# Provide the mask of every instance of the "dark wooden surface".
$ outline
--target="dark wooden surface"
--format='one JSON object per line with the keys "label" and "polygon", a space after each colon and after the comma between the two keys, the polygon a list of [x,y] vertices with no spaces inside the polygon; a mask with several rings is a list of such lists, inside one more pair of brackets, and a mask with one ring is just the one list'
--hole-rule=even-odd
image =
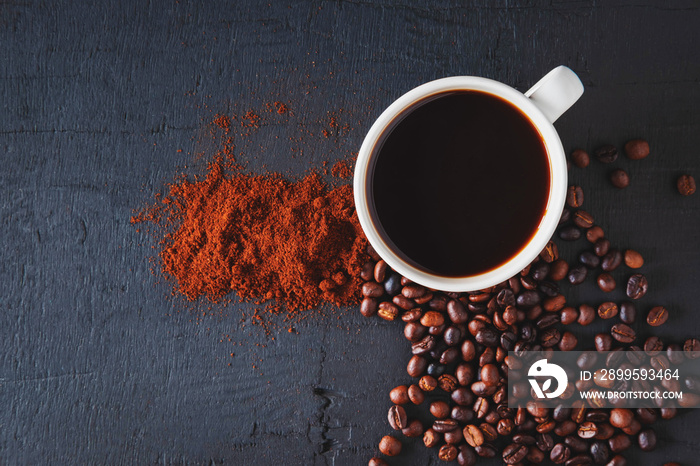
{"label": "dark wooden surface", "polygon": [[[277,464],[334,465],[366,464],[381,436],[391,432],[386,421],[389,388],[410,381],[404,372],[409,350],[400,325],[362,318],[355,309],[326,309],[326,316],[304,320],[291,334],[282,325],[272,338],[239,319],[251,306],[190,305],[170,296],[171,285],[150,272],[154,241],[129,224],[129,217],[179,172],[201,173],[202,130],[214,114],[262,108],[266,102],[281,100],[293,109],[287,120],[268,123],[251,137],[247,151],[250,170],[275,169],[294,175],[353,156],[372,122],[392,100],[425,80],[470,73],[500,80],[524,91],[554,66],[565,63],[579,74],[587,90],[581,100],[556,124],[567,151],[646,137],[653,153],[643,162],[617,161],[633,177],[629,189],[617,192],[605,179],[609,168],[594,161],[587,170],[573,169],[570,178],[586,189],[586,205],[615,244],[642,250],[652,290],[639,307],[665,303],[672,313],[669,323],[657,331],[667,340],[700,335],[697,300],[700,275],[700,193],[684,199],[675,192],[675,178],[686,171],[700,178],[700,7],[696,1],[461,1],[428,3],[419,1],[203,2],[170,1],[66,2],[0,1],[0,212],[3,253],[0,267],[0,464]],[[700,464],[699,412],[687,412],[659,426],[660,448],[645,457],[633,448],[631,464],[657,464],[676,459],[685,465]],[[437,463],[436,456],[417,441],[405,441],[403,454],[391,464],[420,465]],[[572,302],[600,302],[604,297],[590,286],[568,293]],[[577,331],[582,339],[604,326]],[[330,117],[336,117],[341,127],[330,128]]]}

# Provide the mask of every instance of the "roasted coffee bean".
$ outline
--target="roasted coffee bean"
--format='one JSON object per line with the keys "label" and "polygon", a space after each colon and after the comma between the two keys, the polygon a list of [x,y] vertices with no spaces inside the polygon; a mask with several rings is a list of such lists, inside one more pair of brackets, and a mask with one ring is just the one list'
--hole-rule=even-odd
{"label": "roasted coffee bean", "polygon": [[373,273],[375,265],[375,263],[371,261],[369,261],[364,264],[360,273],[360,277],[364,282],[368,282],[373,279]]}
{"label": "roasted coffee bean", "polygon": [[378,309],[378,301],[374,298],[369,297],[365,297],[362,301],[360,307],[360,311],[362,315],[366,317],[370,317],[376,314]]}
{"label": "roasted coffee bean", "polygon": [[465,426],[463,430],[463,435],[465,440],[470,446],[475,447],[483,445],[484,441],[484,437],[483,433],[479,427],[470,423],[469,425]]}
{"label": "roasted coffee bean", "polygon": [[611,172],[610,173],[609,177],[612,185],[619,189],[623,189],[629,186],[629,176],[625,170],[621,169],[616,169]]}
{"label": "roasted coffee bean", "polygon": [[457,458],[458,452],[457,448],[453,445],[446,444],[439,448],[438,457],[439,459],[447,462],[455,460]]}
{"label": "roasted coffee bean", "polygon": [[401,442],[395,438],[391,436],[384,436],[381,440],[379,444],[379,449],[381,453],[387,456],[396,456],[401,452],[402,446]]}
{"label": "roasted coffee bean", "polygon": [[551,281],[543,280],[545,281],[540,282],[537,289],[550,298],[559,296],[559,286]]}
{"label": "roasted coffee bean", "polygon": [[624,301],[620,304],[619,309],[620,319],[623,323],[630,324],[634,323],[636,316],[636,307],[633,302],[628,301]]}
{"label": "roasted coffee bean", "polygon": [[689,338],[684,342],[683,349],[686,358],[691,359],[697,359],[700,355],[700,340],[693,338]]}
{"label": "roasted coffee bean", "polygon": [[696,185],[694,177],[690,175],[684,174],[677,179],[677,188],[679,193],[684,196],[689,196],[693,194],[696,190]]}
{"label": "roasted coffee bean", "polygon": [[578,258],[580,263],[587,267],[589,269],[594,269],[600,265],[601,260],[594,252],[590,251],[583,251]]}
{"label": "roasted coffee bean", "polygon": [[443,434],[446,432],[452,431],[459,428],[459,423],[453,419],[450,418],[446,419],[437,419],[433,422],[432,426],[432,430],[437,433]]}
{"label": "roasted coffee bean", "polygon": [[457,457],[457,461],[460,466],[475,466],[477,463],[477,456],[474,449],[464,443],[458,447],[459,452]]}
{"label": "roasted coffee bean", "polygon": [[618,428],[622,428],[626,427],[630,425],[634,419],[634,412],[629,409],[623,408],[615,408],[610,411],[609,421],[611,425]]}
{"label": "roasted coffee bean", "polygon": [[556,314],[548,313],[537,321],[536,326],[541,330],[548,328],[560,323],[560,316]]}
{"label": "roasted coffee bean", "polygon": [[622,253],[617,249],[610,249],[602,258],[601,263],[601,267],[605,272],[610,272],[614,270],[619,267],[622,262],[623,258]]}
{"label": "roasted coffee bean", "polygon": [[592,465],[593,461],[591,457],[587,455],[577,455],[572,457],[567,461],[566,460],[565,466],[575,466]]}
{"label": "roasted coffee bean", "polygon": [[396,305],[391,302],[384,301],[379,303],[378,308],[377,315],[383,319],[388,321],[392,321],[396,319],[399,314],[399,309]]}
{"label": "roasted coffee bean", "polygon": [[515,443],[513,443],[505,447],[503,451],[503,461],[507,464],[516,464],[521,462],[527,455],[529,450],[527,446]]}
{"label": "roasted coffee bean", "polygon": [[532,265],[530,269],[530,276],[539,282],[545,279],[551,270],[551,266],[548,262],[540,261]]}
{"label": "roasted coffee bean", "polygon": [[461,336],[462,336],[461,332],[459,328],[455,326],[450,326],[445,330],[443,338],[445,342],[448,346],[454,346],[458,345],[461,341]]}
{"label": "roasted coffee bean", "polygon": [[414,377],[420,377],[425,371],[427,369],[428,363],[427,359],[418,355],[412,356],[407,365],[407,372],[409,376]]}
{"label": "roasted coffee bean", "polygon": [[634,139],[627,142],[624,147],[624,150],[627,157],[632,160],[640,160],[645,158],[649,155],[650,151],[649,145],[647,141],[642,139]]}
{"label": "roasted coffee bean", "polygon": [[442,390],[449,393],[456,389],[458,385],[458,381],[456,377],[450,374],[444,374],[438,377],[438,387]]}
{"label": "roasted coffee bean", "polygon": [[502,436],[507,436],[511,434],[515,426],[514,421],[509,418],[503,418],[498,421],[496,429],[498,434]]}
{"label": "roasted coffee bean", "polygon": [[515,298],[514,294],[512,290],[508,288],[505,288],[499,292],[496,298],[498,305],[504,310],[507,306],[511,306],[515,304]]}
{"label": "roasted coffee bean", "polygon": [[478,455],[485,458],[493,458],[498,456],[498,452],[495,447],[489,444],[484,444],[479,446],[474,449],[477,454]]}
{"label": "roasted coffee bean", "polygon": [[571,455],[571,451],[569,447],[563,443],[555,444],[550,453],[550,459],[556,464],[563,464],[569,459]]}
{"label": "roasted coffee bean", "polygon": [[379,283],[375,282],[368,282],[363,283],[362,288],[362,293],[364,297],[371,298],[376,298],[381,297],[384,293],[384,289]]}
{"label": "roasted coffee bean", "polygon": [[465,387],[458,387],[450,393],[450,398],[459,406],[464,406],[471,405],[474,400],[474,394]]}
{"label": "roasted coffee bean", "polygon": [[486,398],[480,396],[476,400],[473,407],[473,411],[475,412],[478,419],[481,419],[485,417],[489,409],[489,404]]}
{"label": "roasted coffee bean", "polygon": [[469,361],[473,360],[476,356],[476,347],[474,342],[470,339],[466,339],[462,344],[461,349],[462,357],[464,361]]}
{"label": "roasted coffee bean", "polygon": [[560,225],[564,224],[570,220],[571,216],[571,210],[565,207],[564,207],[560,216],[560,221],[559,219],[558,225]]}
{"label": "roasted coffee bean", "polygon": [[615,453],[619,453],[627,449],[631,446],[632,442],[628,434],[621,433],[616,435],[615,435],[608,440],[608,444],[611,451]]}
{"label": "roasted coffee bean", "polygon": [[437,388],[438,383],[434,376],[429,375],[425,375],[420,378],[418,385],[421,390],[425,392],[431,392]]}
{"label": "roasted coffee bean", "polygon": [[467,323],[469,316],[463,304],[459,300],[453,299],[448,302],[446,307],[448,316],[453,323],[458,324]]}
{"label": "roasted coffee bean", "polygon": [[445,372],[446,368],[443,364],[430,363],[426,369],[426,373],[431,376],[436,378],[440,376]]}
{"label": "roasted coffee bean", "polygon": [[616,147],[609,144],[598,147],[594,152],[595,157],[602,163],[610,163],[615,162],[618,156],[618,151]]}
{"label": "roasted coffee bean", "polygon": [[406,298],[405,296],[399,294],[392,297],[392,302],[400,308],[406,311],[416,308],[417,304],[413,299]]}
{"label": "roasted coffee bean", "polygon": [[392,296],[398,294],[401,288],[401,276],[396,273],[392,273],[384,282],[384,290],[388,295]]}
{"label": "roasted coffee bean", "polygon": [[679,344],[673,343],[668,345],[666,351],[666,355],[669,360],[671,364],[676,365],[682,364],[684,360],[683,349]]}
{"label": "roasted coffee bean", "polygon": [[463,442],[463,435],[461,429],[457,428],[457,429],[447,432],[443,434],[445,442],[450,445],[458,445]]}
{"label": "roasted coffee bean", "polygon": [[435,336],[431,335],[428,335],[420,340],[412,344],[412,353],[415,355],[422,355],[427,353],[431,351],[437,345],[437,340]]}
{"label": "roasted coffee bean", "polygon": [[594,252],[598,257],[602,257],[609,252],[610,247],[611,243],[607,238],[599,238],[594,244]]}
{"label": "roasted coffee bean", "polygon": [[650,356],[656,356],[663,351],[664,345],[660,338],[657,336],[652,336],[647,338],[644,344],[643,348],[645,353]]}
{"label": "roasted coffee bean", "polygon": [[437,419],[443,419],[447,417],[450,413],[450,408],[448,404],[444,401],[440,400],[437,400],[430,403],[429,408],[430,413]]}
{"label": "roasted coffee bean", "polygon": [[603,441],[596,441],[591,444],[590,448],[590,452],[594,462],[597,464],[603,464],[607,463],[610,457],[609,449],[607,443]]}
{"label": "roasted coffee bean", "polygon": [[600,333],[594,336],[594,341],[595,347],[598,352],[610,351],[613,341],[613,337],[609,334],[604,333]]}
{"label": "roasted coffee bean", "polygon": [[567,188],[566,204],[573,208],[578,208],[583,204],[584,196],[583,190],[580,186],[572,185]]}
{"label": "roasted coffee bean", "polygon": [[540,303],[540,295],[535,291],[525,291],[518,295],[516,300],[517,306],[524,308],[529,308],[534,306]]}
{"label": "roasted coffee bean", "polygon": [[586,239],[591,243],[595,244],[599,239],[604,238],[604,231],[601,226],[595,225],[586,231]]}
{"label": "roasted coffee bean", "polygon": [[566,325],[573,324],[579,318],[579,314],[578,310],[571,306],[567,306],[561,310],[560,315],[560,320],[562,324]]}
{"label": "roasted coffee bean", "polygon": [[638,252],[631,249],[627,249],[624,253],[624,261],[626,265],[630,268],[635,269],[639,268],[643,266],[644,262],[643,256]]}
{"label": "roasted coffee bean", "polygon": [[[627,461],[625,457],[621,455],[616,455],[608,462],[606,466],[627,466]],[[669,465],[665,464],[664,466],[681,466],[679,465]]]}
{"label": "roasted coffee bean", "polygon": [[435,326],[439,326],[443,325],[445,321],[444,316],[440,312],[434,311],[427,311],[422,317],[420,321],[421,324],[427,327]]}
{"label": "roasted coffee bean", "polygon": [[425,431],[423,435],[423,439],[424,445],[428,448],[432,448],[436,446],[441,442],[442,436],[431,428],[430,428]]}
{"label": "roasted coffee bean", "polygon": [[424,326],[419,323],[415,322],[408,322],[404,327],[404,335],[406,339],[412,342],[417,342],[426,336],[428,329]]}
{"label": "roasted coffee bean", "polygon": [[425,399],[425,395],[418,385],[413,384],[408,387],[408,396],[410,400],[413,404],[418,405],[422,403]]}
{"label": "roasted coffee bean", "polygon": [[557,312],[564,308],[566,304],[566,299],[564,295],[559,294],[552,297],[549,297],[544,300],[543,307],[545,311],[550,312]]}
{"label": "roasted coffee bean", "polygon": [[594,321],[595,319],[596,310],[591,306],[586,304],[579,305],[579,316],[577,321],[580,325],[584,326],[588,325]]}
{"label": "roasted coffee bean", "polygon": [[387,263],[383,260],[379,260],[375,265],[373,272],[373,276],[376,282],[381,283],[385,280],[387,272],[389,268]]}
{"label": "roasted coffee bean", "polygon": [[558,234],[560,239],[567,241],[574,241],[579,239],[582,235],[581,230],[577,227],[573,225],[569,225],[560,229]]}
{"label": "roasted coffee bean", "polygon": [[397,405],[402,405],[408,403],[410,400],[408,393],[408,387],[405,385],[401,385],[396,387],[390,391],[389,396],[391,402]]}
{"label": "roasted coffee bean", "polygon": [[575,335],[569,331],[565,331],[562,335],[560,340],[558,346],[561,351],[570,351],[574,350],[577,345],[578,341]]}
{"label": "roasted coffee bean", "polygon": [[593,216],[589,213],[583,210],[578,210],[573,213],[572,219],[575,225],[581,228],[588,229],[594,225],[594,220]]}
{"label": "roasted coffee bean", "polygon": [[638,443],[641,450],[646,452],[653,451],[656,447],[657,441],[656,432],[652,429],[646,429],[639,432],[638,439]]}
{"label": "roasted coffee bean", "polygon": [[[579,453],[587,451],[589,447],[587,442],[582,438],[578,436],[570,435],[564,438],[564,443],[571,448],[572,452],[577,452]],[[580,425],[579,430],[580,432]]]}
{"label": "roasted coffee bean", "polygon": [[611,330],[611,334],[613,338],[619,342],[624,343],[630,343],[634,341],[636,337],[634,330],[627,325],[619,323],[614,325]]}
{"label": "roasted coffee bean", "polygon": [[590,162],[590,158],[589,154],[585,151],[581,149],[575,149],[571,154],[571,160],[576,167],[580,168],[584,168],[588,166]]}
{"label": "roasted coffee bean", "polygon": [[407,415],[403,407],[399,405],[394,405],[389,409],[388,416],[388,420],[391,427],[395,430],[401,430],[407,426]]}
{"label": "roasted coffee bean", "polygon": [[664,324],[668,319],[668,312],[665,307],[661,306],[654,306],[649,312],[647,316],[647,323],[652,326],[657,327]]}
{"label": "roasted coffee bean", "polygon": [[599,316],[603,319],[609,319],[615,317],[618,313],[618,306],[613,302],[604,302],[598,306],[598,310],[597,311]]}
{"label": "roasted coffee bean", "polygon": [[644,296],[648,289],[648,282],[645,276],[641,274],[634,274],[629,277],[627,284],[626,292],[628,297],[632,299],[638,299]]}
{"label": "roasted coffee bean", "polygon": [[556,345],[560,342],[561,338],[561,334],[559,330],[555,328],[548,328],[541,333],[540,339],[541,345],[546,348],[552,347]]}
{"label": "roasted coffee bean", "polygon": [[612,275],[606,272],[602,272],[597,278],[597,283],[599,288],[604,292],[610,292],[614,290],[616,286],[616,283]]}
{"label": "roasted coffee bean", "polygon": [[494,329],[490,327],[484,327],[478,331],[475,337],[476,342],[485,346],[492,347],[498,345],[500,338],[500,334]]}
{"label": "roasted coffee bean", "polygon": [[559,254],[558,247],[554,242],[550,240],[542,251],[539,256],[544,262],[549,263],[553,262],[559,258]]}
{"label": "roasted coffee bean", "polygon": [[405,436],[410,438],[419,437],[424,433],[422,424],[419,420],[415,419],[414,420],[408,421],[408,425],[402,429],[402,432]]}
{"label": "roasted coffee bean", "polygon": [[549,273],[548,275],[550,279],[555,281],[559,281],[563,279],[567,276],[569,269],[569,265],[565,260],[560,258],[555,261],[551,264]]}
{"label": "roasted coffee bean", "polygon": [[639,421],[644,424],[651,424],[655,422],[658,418],[656,410],[649,408],[638,408],[636,411],[636,417]]}

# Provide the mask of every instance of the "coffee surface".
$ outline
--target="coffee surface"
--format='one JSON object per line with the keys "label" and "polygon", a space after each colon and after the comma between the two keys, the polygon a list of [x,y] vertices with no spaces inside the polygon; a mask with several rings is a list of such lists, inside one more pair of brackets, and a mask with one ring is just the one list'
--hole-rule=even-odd
{"label": "coffee surface", "polygon": [[538,131],[523,113],[507,101],[487,93],[472,91],[456,91],[435,94],[415,104],[401,113],[385,131],[375,147],[379,152],[370,168],[369,186],[374,204],[370,206],[372,216],[385,240],[392,243],[405,260],[430,273],[453,277],[470,276],[489,271],[508,261],[522,249],[534,235],[545,212],[549,192],[550,174],[546,148]]}

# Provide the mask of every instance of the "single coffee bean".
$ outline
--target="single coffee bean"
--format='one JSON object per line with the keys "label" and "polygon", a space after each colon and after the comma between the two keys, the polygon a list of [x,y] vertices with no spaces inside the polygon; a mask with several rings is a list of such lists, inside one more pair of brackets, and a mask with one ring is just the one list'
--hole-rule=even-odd
{"label": "single coffee bean", "polygon": [[424,314],[420,320],[421,324],[427,327],[436,326],[440,326],[444,324],[445,320],[443,314],[439,312],[435,311],[429,311]]}
{"label": "single coffee bean", "polygon": [[592,465],[593,461],[591,457],[587,455],[583,455],[572,456],[565,464],[565,466],[575,466]]}
{"label": "single coffee bean", "polygon": [[595,319],[596,310],[591,306],[587,304],[583,304],[579,306],[579,316],[577,321],[579,325],[585,326],[591,324]]}
{"label": "single coffee bean", "polygon": [[408,375],[415,378],[423,375],[428,366],[428,362],[425,358],[418,355],[413,355],[409,361],[407,365],[407,371]]}
{"label": "single coffee bean", "polygon": [[476,425],[470,424],[465,426],[463,430],[463,435],[465,440],[470,446],[475,447],[482,445],[484,442],[484,436],[482,431]]}
{"label": "single coffee bean", "polygon": [[619,189],[623,189],[627,187],[630,181],[627,172],[622,169],[614,169],[610,174],[610,180],[613,186]]}
{"label": "single coffee bean", "polygon": [[425,392],[431,392],[437,388],[438,382],[433,376],[429,375],[425,375],[420,378],[418,386]]}
{"label": "single coffee bean", "polygon": [[503,418],[498,421],[497,427],[497,431],[499,435],[503,436],[507,436],[511,434],[515,426],[514,421],[509,418]]}
{"label": "single coffee bean", "polygon": [[624,261],[626,265],[630,268],[635,269],[640,268],[644,264],[644,260],[641,254],[636,251],[631,249],[627,249],[624,253]]}
{"label": "single coffee bean", "polygon": [[[608,462],[606,466],[627,466],[627,461],[625,457],[621,455],[616,455]],[[670,466],[668,465],[663,465],[666,466]],[[676,465],[679,466],[681,465]]]}
{"label": "single coffee bean", "polygon": [[428,448],[433,448],[439,444],[442,436],[431,428],[430,428],[425,431],[423,435],[423,439],[424,445]]}
{"label": "single coffee bean", "polygon": [[378,309],[378,301],[374,298],[369,297],[365,297],[362,301],[360,307],[360,311],[362,315],[366,317],[370,317],[376,314]]}
{"label": "single coffee bean", "polygon": [[604,292],[610,292],[614,290],[616,286],[616,283],[612,275],[606,272],[603,272],[598,276],[597,281],[598,287]]}
{"label": "single coffee bean", "polygon": [[459,387],[452,391],[450,398],[459,406],[464,406],[471,405],[474,400],[474,396],[472,392],[468,388],[464,387]]}
{"label": "single coffee bean", "polygon": [[557,443],[552,449],[550,453],[550,459],[556,464],[563,464],[569,459],[571,455],[571,451],[569,447],[563,443]]}
{"label": "single coffee bean", "polygon": [[521,462],[527,455],[529,450],[527,446],[515,443],[513,443],[505,447],[503,451],[503,461],[507,464],[516,464]]}
{"label": "single coffee bean", "polygon": [[648,289],[648,282],[645,276],[641,274],[634,274],[629,277],[627,284],[626,295],[632,299],[638,299],[644,296]]}
{"label": "single coffee bean", "polygon": [[477,455],[474,449],[469,446],[464,444],[458,446],[459,454],[458,452],[457,461],[460,466],[475,466],[477,463]]}
{"label": "single coffee bean", "polygon": [[630,425],[634,419],[634,413],[630,409],[622,408],[615,408],[610,411],[609,420],[610,423],[613,427],[622,428],[626,427]]}
{"label": "single coffee bean", "polygon": [[693,359],[697,359],[700,355],[700,340],[693,338],[689,338],[684,342],[683,349],[686,358],[693,360]]}
{"label": "single coffee bean", "polygon": [[407,426],[402,429],[402,433],[407,437],[411,438],[420,437],[424,432],[422,423],[418,419],[414,419],[409,421]]}
{"label": "single coffee bean", "polygon": [[456,377],[450,374],[444,374],[438,377],[438,387],[442,390],[449,393],[456,389],[458,385],[458,381]]}
{"label": "single coffee bean", "polygon": [[476,342],[485,346],[493,347],[498,345],[500,338],[500,334],[496,330],[491,327],[484,327],[477,332],[475,336]]}
{"label": "single coffee bean", "polygon": [[650,356],[655,356],[659,354],[663,351],[664,345],[661,339],[657,336],[651,336],[645,340],[643,347],[645,353]]}
{"label": "single coffee bean", "polygon": [[389,321],[394,321],[399,314],[400,310],[396,305],[391,302],[384,301],[379,303],[378,308],[377,315],[383,319]]}
{"label": "single coffee bean", "polygon": [[544,310],[548,312],[557,312],[564,308],[566,304],[566,299],[564,295],[560,294],[556,294],[555,296],[549,297],[544,301],[543,306]]}
{"label": "single coffee bean", "polygon": [[394,405],[389,409],[388,416],[388,420],[391,427],[395,430],[401,430],[407,426],[407,415],[403,407],[399,405]]}
{"label": "single coffee bean", "polygon": [[436,337],[432,335],[426,335],[425,337],[418,341],[412,344],[412,353],[415,355],[423,355],[429,352],[436,347],[437,343]]}
{"label": "single coffee bean", "polygon": [[419,323],[415,322],[408,322],[404,327],[404,335],[406,339],[412,342],[417,342],[426,336],[428,329],[424,326]]}
{"label": "single coffee bean", "polygon": [[573,225],[569,225],[560,229],[558,234],[561,239],[565,241],[574,241],[579,239],[582,235],[581,230],[577,227]]}
{"label": "single coffee bean", "polygon": [[387,462],[379,458],[374,457],[369,460],[368,466],[389,466]]}
{"label": "single coffee bean", "polygon": [[444,401],[440,400],[437,400],[430,403],[429,408],[430,413],[437,419],[443,419],[447,417],[450,413],[450,408],[448,404]]}
{"label": "single coffee bean", "polygon": [[652,326],[657,327],[664,324],[668,319],[668,311],[662,306],[654,306],[649,312],[647,316],[647,323]]}
{"label": "single coffee bean", "polygon": [[597,464],[605,464],[609,460],[610,454],[608,446],[606,442],[602,441],[596,441],[591,444],[590,451],[593,461]]}
{"label": "single coffee bean", "polygon": [[400,294],[392,297],[392,302],[400,308],[406,311],[409,311],[415,309],[417,304],[415,300],[407,298]]}
{"label": "single coffee bean", "polygon": [[550,240],[542,251],[539,256],[542,260],[548,264],[558,259],[559,255],[558,246],[554,242]]}
{"label": "single coffee bean", "polygon": [[408,387],[408,396],[410,400],[413,404],[418,405],[422,403],[425,399],[425,395],[418,385],[413,384]]}
{"label": "single coffee bean", "polygon": [[448,302],[446,307],[448,316],[454,324],[462,324],[467,322],[469,318],[467,311],[461,301],[453,299]]}
{"label": "single coffee bean", "polygon": [[602,269],[607,272],[610,272],[618,268],[621,264],[623,260],[622,253],[616,249],[612,249],[602,257],[601,266]]}
{"label": "single coffee bean", "polygon": [[384,293],[384,289],[379,283],[375,282],[365,282],[362,286],[362,293],[364,297],[371,298],[376,298],[381,297]]}
{"label": "single coffee bean", "polygon": [[677,188],[679,193],[684,196],[688,196],[693,194],[696,190],[696,184],[693,176],[685,174],[679,177],[677,181]]}
{"label": "single coffee bean", "polygon": [[618,306],[613,302],[605,302],[600,304],[598,308],[598,315],[603,319],[609,319],[615,317],[618,313]]}
{"label": "single coffee bean", "polygon": [[410,400],[408,393],[408,387],[405,385],[400,385],[391,390],[389,395],[391,402],[397,405],[402,405],[408,403]]}
{"label": "single coffee bean", "polygon": [[619,310],[620,318],[623,323],[630,324],[634,323],[636,316],[636,307],[633,302],[628,301],[624,301],[620,303]]}
{"label": "single coffee bean", "polygon": [[594,152],[595,157],[602,163],[611,163],[615,161],[618,156],[618,151],[616,147],[610,144],[606,144],[596,149]]}
{"label": "single coffee bean", "polygon": [[565,278],[569,270],[569,266],[567,262],[563,259],[558,259],[552,263],[550,269],[549,276],[550,280],[559,281]]}
{"label": "single coffee bean", "polygon": [[579,312],[575,307],[567,306],[561,310],[560,315],[560,320],[562,324],[567,325],[572,324],[578,320],[579,316]]}
{"label": "single coffee bean", "polygon": [[[683,348],[679,344],[674,343],[667,345],[666,355],[672,365],[678,365],[683,363],[684,359]],[[692,388],[688,387],[690,390],[696,390]],[[700,384],[698,386],[700,389]]]}
{"label": "single coffee bean", "polygon": [[593,269],[599,266],[601,260],[594,252],[590,251],[583,251],[579,256],[579,262],[584,265],[589,269]]}
{"label": "single coffee bean", "polygon": [[647,141],[642,139],[634,139],[627,142],[624,147],[624,150],[627,157],[632,160],[640,160],[645,158],[649,155],[650,151],[649,145]]}
{"label": "single coffee bean", "polygon": [[588,166],[590,162],[590,158],[589,154],[585,151],[581,149],[575,149],[571,154],[571,160],[576,167],[580,168],[584,168]]}
{"label": "single coffee bean", "polygon": [[373,276],[376,282],[381,283],[385,280],[387,272],[389,268],[387,263],[383,260],[379,260],[376,264],[373,271]]}
{"label": "single coffee bean", "polygon": [[453,445],[446,444],[439,448],[438,457],[440,460],[448,462],[456,459],[458,454],[458,449]]}
{"label": "single coffee bean", "polygon": [[444,434],[446,432],[452,431],[459,428],[459,424],[456,420],[449,418],[451,419],[436,419],[433,423],[432,430],[438,433]]}
{"label": "single coffee bean", "polygon": [[619,453],[627,449],[632,445],[632,441],[629,435],[623,433],[615,435],[608,440],[608,444],[613,453]]}
{"label": "single coffee bean", "polygon": [[610,334],[604,333],[600,333],[594,336],[594,344],[597,351],[600,352],[610,351],[613,342],[613,338]]}
{"label": "single coffee bean", "polygon": [[387,456],[396,456],[401,452],[402,446],[401,442],[397,439],[391,436],[384,436],[381,440],[379,444],[379,449],[381,453]]}
{"label": "single coffee bean", "polygon": [[536,324],[538,329],[542,330],[551,327],[556,324],[560,323],[560,318],[558,314],[548,313],[538,320]]}
{"label": "single coffee bean", "polygon": [[449,326],[445,331],[443,336],[445,343],[449,346],[456,346],[461,342],[461,338],[462,334],[459,328],[455,326]]}
{"label": "single coffee bean", "polygon": [[[587,442],[582,438],[578,436],[570,435],[564,438],[564,443],[571,448],[572,452],[577,452],[579,453],[587,451],[589,447]],[[579,430],[580,432],[580,425]]]}
{"label": "single coffee bean", "polygon": [[574,350],[577,345],[578,341],[576,337],[572,332],[566,331],[562,335],[560,340],[558,346],[561,351],[570,351]]}
{"label": "single coffee bean", "polygon": [[611,243],[607,238],[599,238],[594,244],[594,252],[598,257],[602,257],[609,252],[610,247]]}
{"label": "single coffee bean", "polygon": [[374,261],[369,261],[364,264],[360,273],[360,276],[363,281],[367,282],[373,279],[373,273],[375,265]]}
{"label": "single coffee bean", "polygon": [[585,211],[581,210],[576,210],[573,215],[573,220],[574,224],[582,228],[586,229],[591,227],[594,225],[594,221],[593,216],[589,213]]}
{"label": "single coffee bean", "polygon": [[634,330],[627,325],[619,323],[614,325],[611,330],[611,334],[613,338],[619,342],[624,343],[630,343],[634,341],[636,337]]}
{"label": "single coffee bean", "polygon": [[543,261],[541,261],[536,263],[531,267],[530,274],[537,282],[541,281],[545,279],[549,273],[551,268],[550,264]]}
{"label": "single coffee bean", "polygon": [[561,334],[559,330],[555,328],[549,328],[542,332],[540,339],[541,345],[546,348],[552,347],[556,345],[560,342],[561,338]]}
{"label": "single coffee bean", "polygon": [[646,452],[653,451],[656,447],[657,441],[656,432],[652,429],[646,429],[639,432],[638,439],[638,443],[641,450]]}
{"label": "single coffee bean", "polygon": [[596,225],[594,225],[586,231],[586,239],[591,243],[595,243],[600,239],[604,237],[604,231],[600,226]]}
{"label": "single coffee bean", "polygon": [[401,276],[396,273],[392,273],[384,282],[384,290],[388,295],[392,296],[398,294],[401,288]]}
{"label": "single coffee bean", "polygon": [[567,188],[566,204],[575,209],[576,208],[580,207],[583,203],[584,198],[583,194],[583,190],[580,186],[572,185]]}

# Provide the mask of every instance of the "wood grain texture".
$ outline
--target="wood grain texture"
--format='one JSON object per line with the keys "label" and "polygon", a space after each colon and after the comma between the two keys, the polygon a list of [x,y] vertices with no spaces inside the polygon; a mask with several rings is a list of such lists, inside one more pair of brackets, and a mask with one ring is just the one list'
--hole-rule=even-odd
{"label": "wood grain texture", "polygon": [[[365,464],[390,428],[385,420],[390,388],[410,381],[404,371],[409,352],[400,325],[362,318],[354,309],[326,309],[326,317],[305,320],[290,334],[282,322],[274,340],[240,319],[253,306],[188,303],[170,295],[171,285],[150,271],[154,242],[129,224],[129,217],[179,172],[200,173],[204,162],[193,154],[209,151],[203,127],[215,114],[260,109],[274,99],[287,103],[292,111],[287,120],[270,119],[240,148],[251,171],[274,169],[297,177],[313,167],[353,157],[373,120],[398,96],[425,81],[450,75],[473,74],[504,81],[523,91],[556,65],[567,64],[579,74],[587,90],[581,100],[555,124],[567,151],[642,137],[649,139],[653,153],[644,161],[617,160],[631,174],[630,188],[619,192],[606,181],[608,167],[594,161],[587,170],[572,169],[570,178],[586,190],[586,206],[616,244],[641,250],[652,289],[640,308],[663,302],[672,313],[669,323],[656,331],[666,340],[700,335],[697,305],[700,274],[700,194],[682,199],[673,187],[679,173],[700,174],[700,48],[700,8],[696,1],[515,1],[496,6],[491,1],[396,1],[186,2],[168,1],[62,2],[0,2],[0,211],[3,252],[0,267],[0,464],[273,464],[340,465]],[[699,463],[698,412],[688,412],[659,425],[660,449],[650,454],[630,451],[631,464]],[[404,451],[392,464],[416,465],[437,464],[436,454],[414,441],[404,441]],[[608,299],[589,286],[569,292],[572,302],[597,302]],[[579,334],[591,335],[604,327],[597,323]],[[572,257],[583,244],[563,252]],[[641,336],[650,331],[639,323]]]}

